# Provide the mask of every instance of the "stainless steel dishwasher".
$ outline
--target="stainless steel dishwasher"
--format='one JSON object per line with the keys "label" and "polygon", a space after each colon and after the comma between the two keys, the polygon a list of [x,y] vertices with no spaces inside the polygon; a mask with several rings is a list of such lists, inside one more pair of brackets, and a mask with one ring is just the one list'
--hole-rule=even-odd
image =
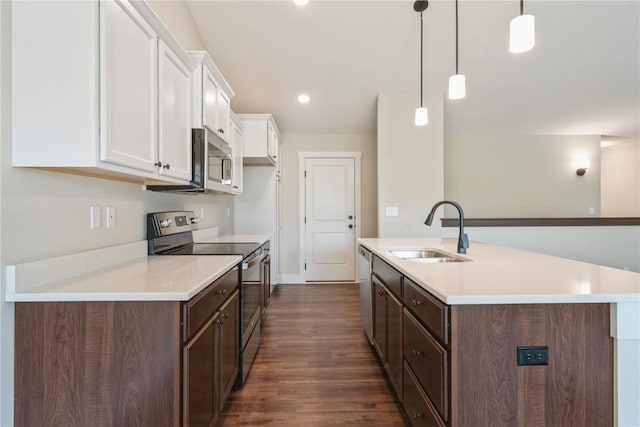
{"label": "stainless steel dishwasher", "polygon": [[372,287],[371,278],[371,271],[372,255],[370,251],[363,246],[359,246],[358,250],[359,254],[358,260],[359,264],[360,299],[361,319],[364,331],[370,343],[372,343],[373,329]]}

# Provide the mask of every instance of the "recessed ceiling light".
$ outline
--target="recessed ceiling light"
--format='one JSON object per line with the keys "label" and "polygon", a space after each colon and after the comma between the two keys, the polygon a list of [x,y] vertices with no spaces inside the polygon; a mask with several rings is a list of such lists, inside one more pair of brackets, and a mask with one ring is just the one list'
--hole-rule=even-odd
{"label": "recessed ceiling light", "polygon": [[299,103],[304,104],[305,104],[309,103],[310,99],[309,95],[305,94],[300,94],[298,97],[298,99]]}
{"label": "recessed ceiling light", "polygon": [[307,4],[310,1],[308,0],[293,0],[295,4],[299,6],[303,6]]}

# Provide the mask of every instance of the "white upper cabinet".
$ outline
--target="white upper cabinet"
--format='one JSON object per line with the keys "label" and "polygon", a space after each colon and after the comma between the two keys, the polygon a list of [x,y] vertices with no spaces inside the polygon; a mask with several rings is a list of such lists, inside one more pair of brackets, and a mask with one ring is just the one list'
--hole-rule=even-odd
{"label": "white upper cabinet", "polygon": [[158,98],[160,123],[158,141],[159,154],[158,159],[159,173],[163,175],[190,181],[192,176],[191,170],[192,166],[191,128],[192,118],[192,70],[189,64],[185,62],[161,40],[159,44],[159,89]]}
{"label": "white upper cabinet", "polygon": [[231,144],[230,125],[230,100],[235,95],[215,64],[207,53],[203,51],[189,51],[190,56],[198,65],[194,73],[194,83],[193,87],[194,99],[194,106],[193,127],[200,128],[207,128],[225,142]]}
{"label": "white upper cabinet", "polygon": [[279,146],[279,132],[276,124],[271,114],[239,114],[238,116],[244,125],[245,129],[244,134],[244,164],[249,165],[273,165],[277,167]]}
{"label": "white upper cabinet", "polygon": [[230,123],[230,132],[232,136],[233,167],[232,188],[232,194],[242,194],[243,190],[243,161],[244,139],[244,125],[232,111],[229,123]]}
{"label": "white upper cabinet", "polygon": [[177,183],[189,182],[191,178],[192,73],[196,65],[179,45],[145,2],[130,2],[126,0],[68,2],[13,2],[12,7],[12,109],[13,115],[12,162],[14,166],[73,168],[109,177],[115,175],[136,181],[159,180]]}
{"label": "white upper cabinet", "polygon": [[101,91],[100,104],[100,146],[100,160],[152,172],[157,171],[157,149],[156,130],[157,106],[156,101],[158,36],[155,31],[130,4],[117,1],[106,1],[101,3],[100,26],[100,87]]}

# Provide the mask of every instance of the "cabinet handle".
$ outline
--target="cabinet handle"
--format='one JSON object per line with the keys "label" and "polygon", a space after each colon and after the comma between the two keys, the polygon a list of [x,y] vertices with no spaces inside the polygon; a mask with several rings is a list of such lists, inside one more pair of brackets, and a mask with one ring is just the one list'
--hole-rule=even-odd
{"label": "cabinet handle", "polygon": [[378,293],[380,296],[384,296],[385,295],[385,291],[383,290],[379,290]]}
{"label": "cabinet handle", "polygon": [[412,300],[412,304],[416,307],[420,305],[421,305],[421,301],[419,300]]}
{"label": "cabinet handle", "polygon": [[422,352],[421,352],[417,350],[413,349],[412,352],[413,356],[417,358],[417,357],[421,357],[422,356]]}
{"label": "cabinet handle", "polygon": [[162,162],[157,162],[153,165],[159,167],[163,167],[163,166]]}
{"label": "cabinet handle", "polygon": [[220,289],[222,290],[217,290],[216,293],[223,296],[226,294],[226,289]]}
{"label": "cabinet handle", "polygon": [[421,412],[413,412],[413,414],[412,414],[414,419],[423,418],[424,416],[425,415]]}
{"label": "cabinet handle", "polygon": [[225,320],[229,319],[230,315],[229,313],[223,313],[222,316],[224,320]]}
{"label": "cabinet handle", "polygon": [[219,132],[223,134],[225,133],[224,130],[225,129],[219,128],[218,131]]}
{"label": "cabinet handle", "polygon": [[352,223],[351,225],[350,223],[348,226],[349,229],[352,229],[353,227]]}
{"label": "cabinet handle", "polygon": [[168,164],[166,164],[163,166],[162,167],[168,170],[170,169],[170,164],[166,163]]}

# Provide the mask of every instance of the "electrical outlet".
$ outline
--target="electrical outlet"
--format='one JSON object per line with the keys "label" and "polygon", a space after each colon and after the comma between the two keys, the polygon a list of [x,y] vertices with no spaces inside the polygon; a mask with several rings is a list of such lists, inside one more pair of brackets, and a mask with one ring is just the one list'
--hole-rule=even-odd
{"label": "electrical outlet", "polygon": [[399,211],[398,207],[386,207],[385,211],[385,215],[388,216],[397,216],[399,215]]}
{"label": "electrical outlet", "polygon": [[532,347],[517,347],[517,366],[540,365],[548,365],[548,346],[534,346]]}
{"label": "electrical outlet", "polygon": [[106,227],[109,228],[115,228],[116,226],[116,208],[109,205],[106,209]]}

